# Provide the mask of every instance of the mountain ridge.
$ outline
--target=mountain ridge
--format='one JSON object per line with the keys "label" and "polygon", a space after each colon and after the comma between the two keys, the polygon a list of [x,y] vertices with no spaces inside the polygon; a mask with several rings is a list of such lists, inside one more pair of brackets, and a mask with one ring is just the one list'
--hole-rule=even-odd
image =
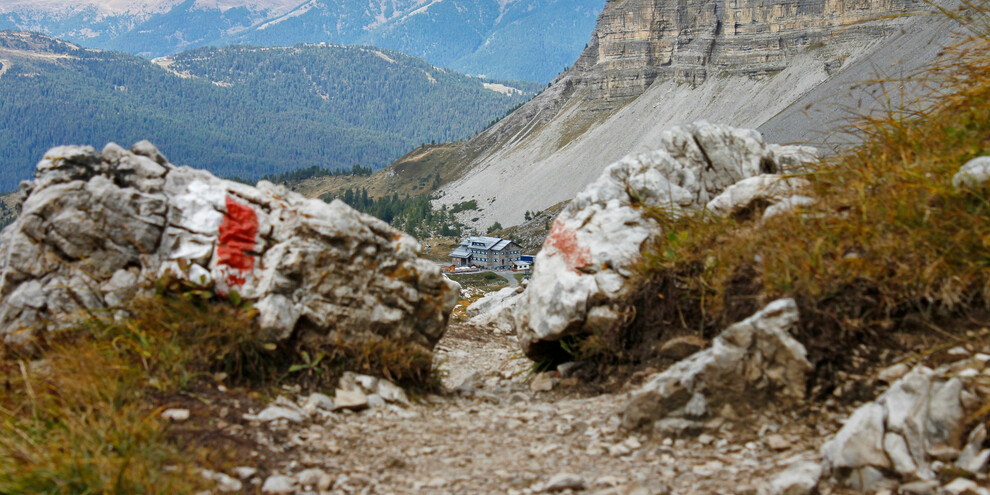
{"label": "mountain ridge", "polygon": [[[437,207],[473,199],[486,206],[472,226],[481,231],[496,222],[509,226],[522,222],[524,210],[539,211],[569,198],[597,176],[605,166],[627,155],[655,149],[665,129],[700,120],[763,129],[777,142],[828,145],[827,132],[839,128],[844,112],[873,97],[878,88],[864,89],[863,81],[908,74],[936,60],[941,49],[957,41],[949,19],[909,15],[921,6],[911,0],[846,4],[823,2],[738,2],[729,10],[721,2],[699,0],[673,5],[657,0],[625,0],[608,3],[586,48],[572,68],[554,80],[546,90],[502,121],[450,152],[447,167],[456,167],[458,179],[442,188]],[[801,119],[808,112],[816,113],[817,118]]]}
{"label": "mountain ridge", "polygon": [[302,42],[373,45],[404,52],[457,71],[496,78],[548,81],[570,65],[580,52],[605,0],[537,0],[531,3],[514,0],[387,0],[379,2],[368,0],[166,0],[109,8],[114,2],[89,1],[71,8],[55,8],[56,2],[39,5],[8,1],[0,2],[0,29],[32,30],[96,48],[112,49],[148,57],[165,56],[196,47],[235,44],[283,46]]}
{"label": "mountain ridge", "polygon": [[533,94],[541,84],[501,81],[520,90],[509,94],[485,87],[491,81],[465,76],[400,53],[377,48],[318,45],[272,48],[236,47],[199,49],[174,56],[167,70],[145,59],[121,53],[87,49],[37,34],[0,31],[0,117],[0,152],[6,163],[0,189],[10,190],[28,176],[35,160],[51,147],[67,143],[102,144],[112,141],[127,144],[145,138],[153,139],[175,162],[207,168],[224,175],[254,180],[266,175],[315,166],[323,168],[382,167],[423,142],[465,139]]}

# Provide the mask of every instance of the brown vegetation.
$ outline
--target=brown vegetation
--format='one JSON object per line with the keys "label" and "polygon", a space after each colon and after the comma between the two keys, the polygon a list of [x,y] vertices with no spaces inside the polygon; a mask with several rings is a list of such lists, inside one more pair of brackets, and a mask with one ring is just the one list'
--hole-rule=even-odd
{"label": "brown vegetation", "polygon": [[866,344],[874,349],[891,345],[893,333],[916,332],[950,342],[963,337],[963,331],[986,324],[990,301],[990,229],[987,190],[955,189],[951,177],[971,158],[990,153],[990,43],[984,31],[944,55],[943,63],[911,78],[925,84],[928,97],[904,106],[897,95],[885,94],[888,111],[858,118],[848,130],[862,142],[803,176],[812,182],[817,205],[768,219],[717,218],[706,211],[678,217],[659,210],[651,212],[663,231],[647,248],[641,270],[644,289],[639,295],[634,330],[612,335],[597,335],[580,344],[582,354],[600,354],[610,360],[641,361],[635,350],[650,349],[649,343],[685,332],[708,337],[778,297],[796,297],[802,310],[802,339],[818,366],[818,378],[830,383],[834,370],[850,366],[850,349]]}
{"label": "brown vegetation", "polygon": [[275,387],[287,381],[312,389],[328,390],[343,371],[351,370],[384,377],[409,387],[433,390],[439,383],[429,350],[413,345],[381,339],[330,344],[297,340],[276,344],[254,324],[250,303],[217,301],[212,292],[169,281],[159,284],[159,295],[139,296],[122,308],[99,314],[84,315],[77,323],[36,343],[33,349],[0,347],[0,425],[0,493],[191,493],[204,487],[205,479],[196,472],[196,468],[225,469],[250,451],[232,442],[202,440],[203,429],[191,421],[189,426],[172,425],[159,417],[163,409],[177,403],[192,409],[219,386],[229,387],[245,398],[273,395]]}

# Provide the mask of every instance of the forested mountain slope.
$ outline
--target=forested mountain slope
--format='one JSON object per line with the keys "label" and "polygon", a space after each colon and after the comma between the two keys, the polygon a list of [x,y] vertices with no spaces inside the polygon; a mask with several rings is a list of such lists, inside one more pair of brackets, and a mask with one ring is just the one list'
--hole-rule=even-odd
{"label": "forested mountain slope", "polygon": [[29,175],[38,157],[52,146],[70,143],[100,145],[112,141],[127,145],[141,139],[150,139],[176,163],[206,168],[219,174],[253,180],[265,175],[315,166],[331,169],[356,165],[379,168],[424,142],[466,139],[532,96],[538,84],[502,82],[504,87],[435,67],[424,61],[395,52],[371,48],[312,45],[277,48],[236,47],[199,49],[154,62],[121,53],[90,50],[40,35],[0,31],[0,154],[5,164],[0,175],[0,190],[10,190]]}

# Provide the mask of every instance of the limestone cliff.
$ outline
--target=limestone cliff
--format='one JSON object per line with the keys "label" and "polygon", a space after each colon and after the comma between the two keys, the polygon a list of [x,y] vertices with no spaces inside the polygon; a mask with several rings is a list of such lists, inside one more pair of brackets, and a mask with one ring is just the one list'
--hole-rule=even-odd
{"label": "limestone cliff", "polygon": [[482,229],[496,221],[509,225],[521,222],[525,210],[538,210],[569,198],[600,174],[605,165],[628,154],[656,147],[663,129],[697,120],[760,128],[777,142],[808,142],[819,145],[843,106],[854,105],[865,96],[862,89],[849,90],[858,82],[880,75],[903,74],[935,59],[939,50],[952,39],[950,22],[926,16],[904,15],[919,12],[924,4],[914,0],[612,0],[605,5],[586,49],[573,66],[557,78],[545,91],[505,119],[451,153],[449,161],[461,177],[443,189],[443,205],[474,198],[487,205],[475,226]]}

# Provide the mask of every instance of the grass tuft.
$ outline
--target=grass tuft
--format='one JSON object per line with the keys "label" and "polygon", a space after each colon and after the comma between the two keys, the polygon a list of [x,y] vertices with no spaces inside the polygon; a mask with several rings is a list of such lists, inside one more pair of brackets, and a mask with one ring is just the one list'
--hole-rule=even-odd
{"label": "grass tuft", "polygon": [[197,469],[223,470],[245,454],[232,445],[206,445],[172,427],[159,416],[167,404],[194,402],[201,390],[214,390],[219,382],[248,396],[271,396],[287,380],[310,389],[329,389],[343,371],[351,370],[384,377],[409,387],[431,390],[440,384],[428,350],[417,345],[380,338],[329,345],[299,340],[276,344],[253,323],[256,311],[249,304],[218,300],[210,290],[166,279],[157,285],[158,294],[137,297],[121,308],[95,314],[58,333],[51,334],[32,348],[0,347],[0,494],[195,493],[209,487]]}

